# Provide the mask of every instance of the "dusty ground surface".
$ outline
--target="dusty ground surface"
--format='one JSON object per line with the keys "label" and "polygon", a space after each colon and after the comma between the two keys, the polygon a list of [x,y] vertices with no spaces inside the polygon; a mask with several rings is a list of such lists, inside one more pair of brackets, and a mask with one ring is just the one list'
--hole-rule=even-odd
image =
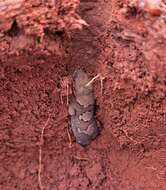
{"label": "dusty ground surface", "polygon": [[[165,17],[153,17],[147,14],[137,12],[135,8],[124,6],[127,1],[82,0],[80,6],[80,15],[90,25],[72,35],[72,45],[64,50],[66,56],[40,54],[40,51],[34,56],[28,52],[15,56],[7,55],[1,59],[0,78],[0,189],[7,190],[36,190],[40,189],[49,190],[96,190],[123,190],[164,190],[166,186],[166,144],[165,140],[166,134],[166,71],[166,59],[165,55],[166,47]],[[67,79],[75,69],[80,67],[85,69],[89,75],[94,76],[100,73],[103,78],[103,89],[102,94],[99,79],[94,83],[97,106],[97,117],[102,124],[100,136],[88,146],[84,148],[74,143],[69,144],[70,121],[68,117],[65,92]],[[39,153],[42,147],[41,175],[39,180]],[[44,126],[44,138],[41,142],[41,134]]]}
{"label": "dusty ground surface", "polygon": [[82,20],[76,11],[79,5],[79,0],[74,0],[70,1],[66,0],[48,0],[44,1],[40,0],[32,1],[34,0],[0,0],[0,20],[1,18],[0,27],[0,53],[1,59],[7,55],[17,55],[31,53],[33,52],[33,55],[38,54],[47,56],[51,54],[61,55],[64,54],[62,47],[65,39],[69,38],[71,32],[76,29],[81,29],[82,25],[86,25],[85,21]]}

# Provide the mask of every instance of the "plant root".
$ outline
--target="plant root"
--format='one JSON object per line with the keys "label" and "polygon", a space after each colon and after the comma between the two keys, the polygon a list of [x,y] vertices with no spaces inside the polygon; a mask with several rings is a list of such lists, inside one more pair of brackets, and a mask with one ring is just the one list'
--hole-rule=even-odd
{"label": "plant root", "polygon": [[43,190],[42,179],[41,181],[42,167],[42,145],[44,144],[44,140],[43,135],[44,137],[44,131],[50,120],[50,115],[42,128],[40,139],[39,148],[39,160],[38,175],[38,181],[40,189],[41,190]]}

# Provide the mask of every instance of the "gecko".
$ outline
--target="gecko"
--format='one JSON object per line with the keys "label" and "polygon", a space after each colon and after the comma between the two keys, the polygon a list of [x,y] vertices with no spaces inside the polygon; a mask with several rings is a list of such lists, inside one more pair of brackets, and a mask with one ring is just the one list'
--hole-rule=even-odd
{"label": "gecko", "polygon": [[68,107],[70,118],[71,116],[71,128],[78,144],[85,146],[91,143],[92,140],[96,138],[96,137],[99,133],[99,129],[97,125],[97,121],[95,117],[95,99],[93,91],[93,87],[92,84],[87,85],[90,80],[86,72],[81,69],[79,69],[74,72],[73,77],[73,95],[70,100],[69,105],[69,109]]}

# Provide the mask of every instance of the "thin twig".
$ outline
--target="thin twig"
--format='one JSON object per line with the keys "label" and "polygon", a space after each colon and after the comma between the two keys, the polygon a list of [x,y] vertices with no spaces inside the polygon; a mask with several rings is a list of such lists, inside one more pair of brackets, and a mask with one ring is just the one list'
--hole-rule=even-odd
{"label": "thin twig", "polygon": [[85,86],[87,87],[94,82],[94,80],[101,76],[100,72],[99,74],[92,78]]}
{"label": "thin twig", "polygon": [[124,129],[122,129],[123,132],[127,138],[136,144],[139,144],[139,142],[135,140],[130,136],[129,136],[127,131]]}
{"label": "thin twig", "polygon": [[101,95],[103,95],[103,80],[106,78],[101,76],[100,75],[100,79],[101,91]]}
{"label": "thin twig", "polygon": [[67,133],[69,141],[69,148],[73,147],[72,146],[72,140],[68,127],[67,128]]}
{"label": "thin twig", "polygon": [[44,131],[49,122],[50,118],[50,115],[42,128],[40,140],[39,149],[39,161],[38,176],[38,181],[40,189],[41,190],[43,190],[43,187],[41,179],[42,165],[42,145],[44,144],[44,140],[43,135],[44,137]]}
{"label": "thin twig", "polygon": [[89,159],[84,157],[76,156],[77,155],[73,156],[75,159],[82,161],[89,161]]}
{"label": "thin twig", "polygon": [[38,181],[40,189],[41,190],[43,190],[42,181],[41,183],[41,178],[42,164],[42,149],[40,145],[39,150],[39,162],[38,175]]}
{"label": "thin twig", "polygon": [[63,96],[61,92],[60,94],[60,98],[62,106],[63,104]]}
{"label": "thin twig", "polygon": [[69,105],[69,85],[67,83],[67,105]]}

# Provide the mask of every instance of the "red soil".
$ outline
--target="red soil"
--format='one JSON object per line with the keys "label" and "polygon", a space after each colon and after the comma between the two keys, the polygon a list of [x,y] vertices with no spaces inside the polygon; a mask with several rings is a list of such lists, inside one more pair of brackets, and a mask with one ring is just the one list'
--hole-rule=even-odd
{"label": "red soil", "polygon": [[[80,15],[90,25],[82,30],[75,33],[71,36],[72,45],[68,47],[64,42],[65,51],[60,55],[46,54],[40,51],[34,56],[28,50],[16,56],[6,55],[0,62],[0,170],[0,190],[35,190],[42,189],[39,183],[39,152],[42,148],[41,163],[41,184],[44,190],[127,190],[164,190],[166,186],[166,100],[166,58],[165,54],[166,48],[166,30],[164,17],[154,17],[146,13],[138,13],[130,7],[124,8],[123,1],[82,0],[80,6]],[[94,83],[97,106],[97,117],[101,123],[101,135],[88,146],[84,148],[73,142],[71,147],[69,142],[70,122],[68,117],[65,92],[66,82],[75,69],[80,67],[84,68],[92,77],[100,73],[103,78],[103,90],[101,94],[99,79]],[[41,143],[41,134],[44,126],[43,140]],[[56,42],[53,47],[58,47]]]}

